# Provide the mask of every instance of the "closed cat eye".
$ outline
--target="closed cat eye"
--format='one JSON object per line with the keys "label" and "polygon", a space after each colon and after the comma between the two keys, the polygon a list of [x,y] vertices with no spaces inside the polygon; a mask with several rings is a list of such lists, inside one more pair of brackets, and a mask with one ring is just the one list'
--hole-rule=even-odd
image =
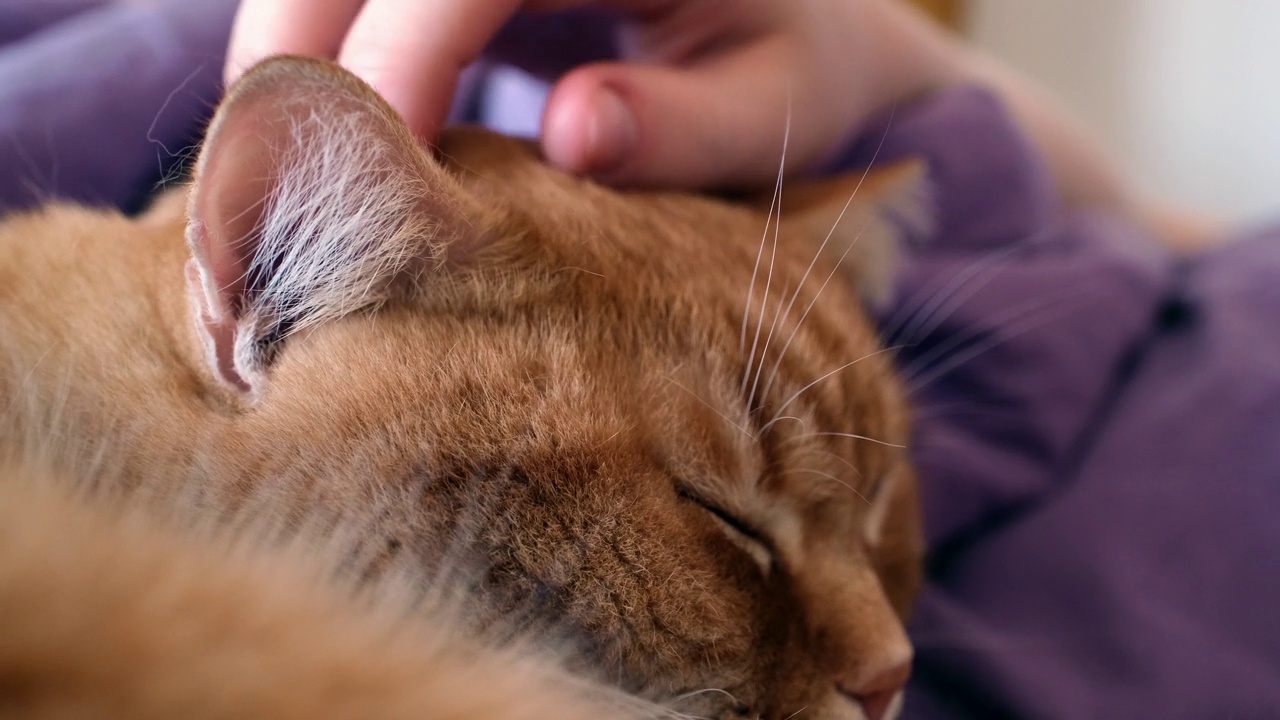
{"label": "closed cat eye", "polygon": [[761,533],[728,512],[685,489],[677,489],[678,496],[698,506],[710,514],[725,534],[757,564],[767,576],[770,572],[775,560],[774,552],[770,544]]}

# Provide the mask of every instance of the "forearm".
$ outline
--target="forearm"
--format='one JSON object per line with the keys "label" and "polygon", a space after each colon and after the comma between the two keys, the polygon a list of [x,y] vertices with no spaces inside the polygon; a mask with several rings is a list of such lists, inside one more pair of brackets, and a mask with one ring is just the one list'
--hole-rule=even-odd
{"label": "forearm", "polygon": [[1075,120],[1070,111],[1041,87],[990,57],[968,48],[963,66],[967,80],[986,86],[1000,96],[1048,165],[1061,195],[1067,204],[1102,206],[1128,211],[1141,204],[1134,189],[1114,162],[1105,151],[1100,141]]}
{"label": "forearm", "polygon": [[1094,136],[1073,118],[1072,113],[1036,83],[958,38],[900,0],[866,0],[870,21],[879,22],[885,29],[874,51],[895,63],[896,70],[886,72],[882,86],[877,89],[879,101],[887,104],[951,85],[964,83],[982,85],[1000,97],[1047,164],[1063,201],[1069,205],[1105,207],[1129,217],[1177,250],[1187,250],[1205,246],[1226,236],[1224,222],[1151,199],[1130,182]]}
{"label": "forearm", "polygon": [[868,33],[867,59],[882,63],[875,73],[875,84],[868,89],[869,102],[884,106],[955,84],[976,84],[986,87],[1000,97],[1049,166],[1064,200],[1070,204],[1127,207],[1135,201],[1120,172],[1104,153],[1099,142],[1071,118],[1071,114],[1039,86],[958,38],[900,0],[865,0],[863,27],[875,27],[878,32]]}

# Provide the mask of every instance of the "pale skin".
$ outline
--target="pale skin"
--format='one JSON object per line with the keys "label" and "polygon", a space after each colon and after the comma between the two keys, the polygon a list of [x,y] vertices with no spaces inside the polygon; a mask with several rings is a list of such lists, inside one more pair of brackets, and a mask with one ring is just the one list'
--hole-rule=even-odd
{"label": "pale skin", "polygon": [[612,184],[685,188],[770,186],[778,170],[780,141],[790,118],[788,171],[810,169],[834,152],[854,129],[876,111],[951,84],[977,82],[1001,96],[1049,163],[1065,201],[1078,205],[1102,205],[1127,214],[1179,249],[1202,246],[1223,235],[1218,223],[1149,201],[1130,188],[1098,145],[1049,96],[1008,69],[971,48],[897,0],[339,0],[244,0],[236,19],[225,72],[228,82],[268,54],[287,53],[336,59],[379,91],[425,142],[433,139],[444,123],[461,69],[477,58],[502,25],[519,11],[539,12],[593,6],[619,11],[632,19],[630,41],[621,61],[580,66],[556,82],[543,117],[541,142],[548,160],[564,169]]}

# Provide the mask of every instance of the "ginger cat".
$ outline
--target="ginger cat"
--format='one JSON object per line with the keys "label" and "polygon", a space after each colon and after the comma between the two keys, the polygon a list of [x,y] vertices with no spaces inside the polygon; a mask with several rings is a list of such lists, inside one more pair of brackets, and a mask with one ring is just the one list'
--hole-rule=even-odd
{"label": "ginger cat", "polygon": [[[374,93],[343,70],[315,61],[278,57],[259,66],[232,88],[210,127],[187,199],[168,197],[138,220],[64,205],[0,222],[0,715],[16,717],[529,718],[653,714],[656,706],[704,717],[882,718],[896,716],[912,655],[902,624],[917,589],[922,550],[903,399],[861,304],[858,285],[880,274],[893,214],[913,195],[918,171],[907,167],[788,190],[777,213],[679,194],[618,192],[547,169],[528,145],[477,130],[453,130],[425,151]],[[601,685],[569,680],[556,663]]]}

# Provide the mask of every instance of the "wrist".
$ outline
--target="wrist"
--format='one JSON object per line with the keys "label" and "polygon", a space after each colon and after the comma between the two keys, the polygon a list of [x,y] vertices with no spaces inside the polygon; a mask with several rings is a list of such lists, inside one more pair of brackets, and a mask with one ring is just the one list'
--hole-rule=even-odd
{"label": "wrist", "polygon": [[897,0],[864,0],[850,5],[857,6],[862,16],[857,27],[865,28],[859,52],[868,82],[865,94],[868,114],[901,102],[908,101],[946,86],[963,82],[975,75],[970,51],[950,33],[914,7]]}

